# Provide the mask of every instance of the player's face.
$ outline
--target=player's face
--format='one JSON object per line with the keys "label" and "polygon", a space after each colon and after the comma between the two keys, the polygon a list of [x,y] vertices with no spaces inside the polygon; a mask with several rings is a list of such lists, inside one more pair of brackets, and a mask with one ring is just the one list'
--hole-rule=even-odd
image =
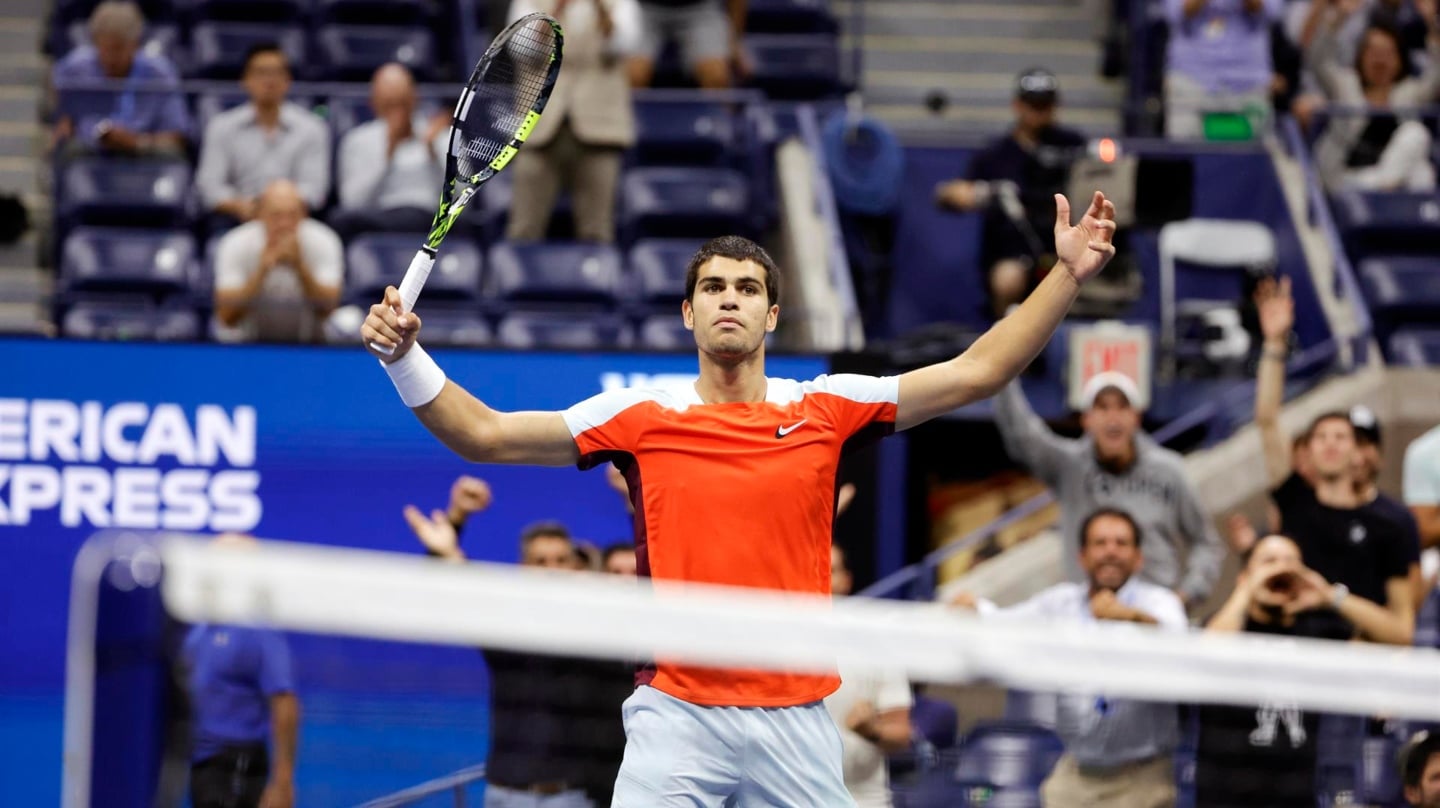
{"label": "player's face", "polygon": [[1135,434],[1140,424],[1140,415],[1138,410],[1130,404],[1123,393],[1113,389],[1100,392],[1093,405],[1081,418],[1085,430],[1091,437],[1101,458],[1123,457],[1132,450]]}
{"label": "player's face", "polygon": [[702,352],[713,357],[733,360],[753,354],[762,349],[766,333],[774,331],[780,307],[769,304],[763,267],[751,261],[742,261],[716,256],[700,267],[693,296],[681,306],[686,327],[694,332],[697,345]]}
{"label": "player's face", "polygon": [[611,554],[605,561],[604,568],[605,573],[634,577],[637,573],[638,568],[636,554],[632,551],[618,551]]}
{"label": "player's face", "polygon": [[1097,588],[1118,590],[1141,566],[1141,556],[1134,532],[1127,520],[1114,516],[1104,516],[1094,520],[1090,525],[1080,559],[1081,563],[1092,585]]}
{"label": "player's face", "polygon": [[573,570],[578,568],[578,556],[573,545],[569,540],[556,536],[535,536],[523,549],[521,563],[525,566],[562,570]]}
{"label": "player's face", "polygon": [[102,34],[93,38],[97,60],[107,78],[123,78],[129,75],[139,43],[126,37],[112,34]]}
{"label": "player's face", "polygon": [[1356,444],[1353,427],[1346,420],[1339,418],[1327,418],[1316,425],[1311,434],[1309,442],[1309,451],[1312,466],[1316,475],[1323,479],[1333,479],[1352,475],[1355,462]]}
{"label": "player's face", "polygon": [[254,55],[246,67],[242,80],[243,87],[253,103],[267,105],[275,105],[284,100],[290,87],[291,77],[287,62],[283,55],[273,52],[267,52]]}

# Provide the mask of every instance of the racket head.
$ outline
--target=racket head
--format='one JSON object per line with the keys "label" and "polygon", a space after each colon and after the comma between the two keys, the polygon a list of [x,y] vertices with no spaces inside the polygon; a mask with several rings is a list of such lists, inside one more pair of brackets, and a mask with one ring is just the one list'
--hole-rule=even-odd
{"label": "racket head", "polygon": [[516,20],[496,36],[475,67],[457,101],[453,114],[446,160],[446,174],[442,200],[425,247],[435,250],[478,186],[506,167],[538,122],[558,78],[563,58],[563,31],[556,19],[542,13],[532,13]]}

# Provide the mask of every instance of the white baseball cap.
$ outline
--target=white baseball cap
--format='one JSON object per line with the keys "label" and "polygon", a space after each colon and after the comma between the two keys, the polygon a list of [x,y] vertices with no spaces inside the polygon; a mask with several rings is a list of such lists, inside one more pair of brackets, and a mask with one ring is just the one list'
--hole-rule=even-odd
{"label": "white baseball cap", "polygon": [[1113,389],[1121,393],[1132,407],[1139,407],[1141,399],[1138,388],[1134,380],[1127,375],[1116,371],[1104,371],[1094,375],[1087,380],[1082,390],[1081,399],[1083,409],[1087,410],[1093,407],[1098,396],[1106,390]]}

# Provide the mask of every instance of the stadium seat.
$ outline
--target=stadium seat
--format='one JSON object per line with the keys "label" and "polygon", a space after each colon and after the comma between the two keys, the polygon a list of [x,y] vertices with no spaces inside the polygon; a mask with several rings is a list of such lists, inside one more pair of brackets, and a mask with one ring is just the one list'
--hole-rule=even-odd
{"label": "stadium seat", "polygon": [[610,350],[630,347],[634,340],[629,328],[620,317],[613,315],[597,315],[585,316],[562,312],[518,312],[504,316],[497,331],[499,342],[506,347],[524,350]]}
{"label": "stadium seat", "polygon": [[[1007,690],[1006,695],[1004,718],[1008,721],[1022,722],[1054,728],[1056,719],[1057,699],[1054,693],[1040,693],[1018,690]],[[1055,367],[1062,367],[1064,363],[1058,363]]]}
{"label": "stadium seat", "polygon": [[486,285],[487,298],[506,304],[507,311],[512,304],[579,306],[613,308],[621,291],[622,267],[619,251],[610,245],[541,242],[524,244],[502,243],[491,248]]}
{"label": "stadium seat", "polygon": [[694,100],[676,101],[647,99],[642,96],[635,102],[636,142],[632,153],[637,165],[723,165],[731,158],[739,140],[737,117],[731,106],[716,101]]}
{"label": "stadium seat", "polygon": [[1435,193],[1342,191],[1332,198],[1332,208],[1337,226],[1345,236],[1346,243],[1352,255],[1413,252],[1422,254],[1433,249],[1435,244],[1440,242],[1440,196]]}
{"label": "stadium seat", "polygon": [[[141,51],[152,56],[163,56],[179,67],[184,63],[184,56],[179,25],[167,22],[147,22],[142,38]],[[91,44],[87,20],[76,20],[53,34],[47,46],[47,53],[57,60],[75,48]]]}
{"label": "stadium seat", "polygon": [[64,242],[59,270],[58,289],[62,294],[77,292],[115,291],[166,295],[190,291],[194,274],[195,244],[189,232],[166,230],[130,230],[113,228],[79,227],[70,232]]}
{"label": "stadium seat", "polygon": [[645,319],[641,324],[639,330],[639,338],[640,346],[646,349],[661,351],[676,351],[693,352],[696,347],[694,333],[686,328],[677,308],[676,312],[669,314],[657,314]]}
{"label": "stadium seat", "polygon": [[[499,242],[505,238],[513,190],[513,169],[502,172],[483,184],[478,194],[479,206],[473,200],[462,218],[478,221],[487,242]],[[562,192],[557,201],[545,236],[547,240],[560,241],[573,239],[574,231],[572,202],[568,194]]]}
{"label": "stadium seat", "polygon": [[1323,763],[1317,764],[1316,790],[1317,804],[1329,806],[1355,805],[1354,797],[1357,784],[1356,767],[1353,763]]}
{"label": "stadium seat", "polygon": [[61,319],[61,332],[66,338],[111,340],[164,341],[189,341],[199,339],[201,334],[200,317],[196,312],[184,309],[161,309],[143,302],[115,300],[109,301],[96,300],[78,302],[69,307]]}
{"label": "stadium seat", "polygon": [[393,25],[423,23],[434,14],[435,8],[429,0],[314,0],[316,12],[321,19],[328,22]]}
{"label": "stadium seat", "polygon": [[60,218],[65,225],[87,224],[144,227],[168,227],[183,226],[188,222],[187,201],[191,192],[192,172],[184,159],[131,160],[100,157],[86,157],[70,160],[61,169],[57,206]]}
{"label": "stadium seat", "polygon": [[222,22],[201,22],[191,29],[192,56],[190,73],[196,77],[214,79],[235,79],[240,76],[248,49],[259,42],[277,42],[288,58],[292,71],[297,79],[309,78],[311,73],[304,29],[294,25]]}
{"label": "stadium seat", "polygon": [[409,68],[420,82],[435,78],[433,71],[436,61],[436,49],[433,34],[424,27],[397,27],[373,25],[350,25],[334,24],[321,27],[316,36],[319,54],[327,78],[340,81],[367,81],[381,64],[397,62]]}
{"label": "stadium seat", "polygon": [[830,34],[754,34],[744,37],[744,46],[753,61],[753,69],[747,84],[763,91],[771,98],[793,100],[817,99],[832,96],[841,90],[838,38]]}
{"label": "stadium seat", "polygon": [[778,33],[835,32],[838,27],[836,19],[830,12],[826,0],[748,0],[745,30],[751,33]]}
{"label": "stadium seat", "polygon": [[[434,304],[423,300],[417,310],[422,320],[426,344],[459,347],[483,347],[491,344],[493,337],[491,329],[483,315],[472,306],[466,306],[449,303]],[[424,294],[429,295],[428,283]]]}
{"label": "stadium seat", "polygon": [[1396,757],[1401,741],[1388,735],[1364,739],[1361,749],[1357,795],[1357,802],[1364,805],[1389,806],[1404,804],[1403,791],[1396,764]]}
{"label": "stadium seat", "polygon": [[[425,238],[424,234],[373,233],[360,236],[352,240],[346,247],[346,299],[367,305],[378,300],[386,286],[399,284],[416,251]],[[423,292],[427,300],[449,300],[479,302],[482,294],[483,257],[479,248],[471,241],[459,237],[447,239],[436,261]]]}
{"label": "stadium seat", "polygon": [[1389,337],[1385,344],[1387,361],[1394,365],[1412,367],[1433,367],[1440,366],[1440,328],[1414,328],[1402,327],[1395,330]]}
{"label": "stadium seat", "polygon": [[916,694],[911,711],[911,723],[913,728],[938,750],[949,750],[957,744],[959,719],[958,712],[951,702]]}
{"label": "stadium seat", "polygon": [[753,235],[756,227],[751,214],[748,185],[743,175],[736,171],[714,168],[672,168],[651,167],[630,169],[622,177],[620,227],[630,242],[645,237],[707,237],[722,233]]}
{"label": "stadium seat", "polygon": [[651,310],[673,312],[678,311],[679,304],[685,297],[685,282],[688,263],[704,242],[697,239],[645,239],[635,243],[628,252],[628,264],[636,285],[635,294],[638,303]]}
{"label": "stadium seat", "polygon": [[1036,789],[1041,784],[1063,752],[1063,744],[1053,732],[1040,726],[1020,723],[997,722],[977,724],[961,744],[959,762],[954,773],[955,782],[1003,788]]}
{"label": "stadium seat", "polygon": [[1434,257],[1380,257],[1362,260],[1358,271],[1366,299],[1382,328],[1378,329],[1382,340],[1394,326],[1407,323],[1422,322],[1440,323],[1440,277]]}
{"label": "stadium seat", "polygon": [[299,19],[307,12],[310,5],[309,0],[171,0],[178,14],[184,18],[193,21],[216,20],[241,21],[264,21],[287,22]]}

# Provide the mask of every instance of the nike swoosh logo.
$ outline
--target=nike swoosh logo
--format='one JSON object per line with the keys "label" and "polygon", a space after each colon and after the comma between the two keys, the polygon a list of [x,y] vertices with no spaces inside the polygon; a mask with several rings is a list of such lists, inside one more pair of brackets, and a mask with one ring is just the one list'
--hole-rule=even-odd
{"label": "nike swoosh logo", "polygon": [[808,419],[802,419],[801,421],[789,426],[783,426],[777,427],[776,434],[776,438],[779,439],[784,437],[807,423]]}

